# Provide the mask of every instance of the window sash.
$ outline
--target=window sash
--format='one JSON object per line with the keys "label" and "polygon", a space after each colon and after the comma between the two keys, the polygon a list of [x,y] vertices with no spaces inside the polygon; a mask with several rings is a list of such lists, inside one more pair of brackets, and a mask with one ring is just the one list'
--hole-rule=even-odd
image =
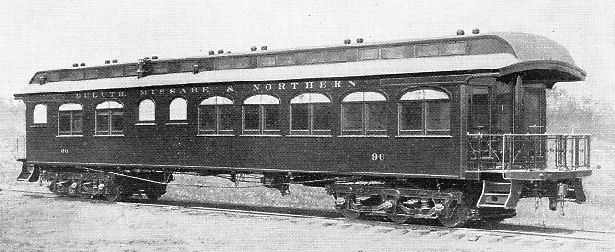
{"label": "window sash", "polygon": [[96,127],[95,129],[96,135],[118,135],[122,134],[124,129],[123,120],[123,111],[115,109],[106,109],[102,110],[96,110]]}
{"label": "window sash", "polygon": [[346,102],[342,103],[342,114],[341,118],[342,124],[342,135],[386,135],[388,126],[387,113],[387,103],[384,101],[375,101],[371,102]]}

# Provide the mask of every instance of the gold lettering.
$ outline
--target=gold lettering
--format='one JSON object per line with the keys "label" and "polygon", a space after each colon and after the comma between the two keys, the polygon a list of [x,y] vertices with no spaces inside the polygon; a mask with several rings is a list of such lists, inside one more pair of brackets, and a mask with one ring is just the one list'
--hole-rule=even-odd
{"label": "gold lettering", "polygon": [[355,87],[356,85],[357,84],[352,81],[349,81],[350,86],[348,87]]}
{"label": "gold lettering", "polygon": [[76,99],[80,99],[81,98],[81,94],[76,94]]}
{"label": "gold lettering", "polygon": [[175,89],[169,89],[169,94],[174,94],[175,93]]}
{"label": "gold lettering", "polygon": [[164,89],[160,89],[159,92],[159,94],[164,94]]}
{"label": "gold lettering", "polygon": [[111,96],[111,97],[115,97],[115,93],[117,92],[110,92]]}
{"label": "gold lettering", "polygon": [[294,82],[293,83],[289,83],[293,86],[293,89],[296,89],[296,85],[299,83]]}
{"label": "gold lettering", "polygon": [[198,93],[198,88],[196,87],[192,87],[191,89],[191,93]]}
{"label": "gold lettering", "polygon": [[119,91],[121,92],[118,92],[118,97],[125,97],[126,95],[123,91]]}
{"label": "gold lettering", "polygon": [[306,89],[310,89],[313,88],[313,83],[315,82],[306,82]]}
{"label": "gold lettering", "polygon": [[147,90],[141,90],[140,93],[141,96],[147,95]]}
{"label": "gold lettering", "polygon": [[270,84],[266,84],[265,87],[266,90],[271,90],[272,89],[272,85]]}
{"label": "gold lettering", "polygon": [[234,92],[234,90],[232,86],[228,86],[226,90],[228,92]]}
{"label": "gold lettering", "polygon": [[183,87],[180,91],[180,93],[184,94],[187,93],[186,89],[184,88]]}
{"label": "gold lettering", "polygon": [[340,86],[341,82],[341,81],[334,81],[334,87],[338,88],[342,87]]}
{"label": "gold lettering", "polygon": [[326,88],[326,81],[320,81],[319,84],[319,88],[322,88],[320,89],[325,88]]}
{"label": "gold lettering", "polygon": [[254,87],[254,91],[258,91],[260,88],[260,84],[254,84],[253,87]]}
{"label": "gold lettering", "polygon": [[285,90],[285,83],[279,83],[278,86],[278,90]]}

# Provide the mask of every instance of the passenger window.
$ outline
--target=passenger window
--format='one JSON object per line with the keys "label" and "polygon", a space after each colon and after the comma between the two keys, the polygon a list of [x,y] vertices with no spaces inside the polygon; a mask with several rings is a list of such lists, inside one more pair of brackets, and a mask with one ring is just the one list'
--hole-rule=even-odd
{"label": "passenger window", "polygon": [[96,106],[96,118],[95,129],[96,135],[121,135],[123,132],[123,105],[117,102],[113,101],[107,101],[102,103],[101,103]]}
{"label": "passenger window", "polygon": [[199,134],[228,134],[232,133],[233,127],[232,129],[233,102],[228,98],[217,96],[204,99],[199,105]]}
{"label": "passenger window", "polygon": [[291,134],[296,135],[331,135],[330,112],[330,104],[331,102],[329,98],[322,94],[316,93],[304,93],[293,98],[290,103],[291,121],[290,125],[291,129]]}
{"label": "passenger window", "polygon": [[431,135],[450,134],[450,104],[449,97],[445,92],[428,89],[421,89],[408,92],[401,97],[398,106],[398,123],[399,135]]}
{"label": "passenger window", "polygon": [[142,101],[141,101],[139,105],[138,118],[139,122],[151,122],[155,121],[155,104],[151,99],[147,99]]}
{"label": "passenger window", "polygon": [[242,126],[244,134],[275,134],[279,133],[279,100],[273,96],[267,95],[255,95],[246,99],[242,108],[243,111]]}
{"label": "passenger window", "polygon": [[342,116],[341,120],[342,124],[342,135],[386,135],[386,98],[382,94],[374,92],[356,92],[348,95],[342,100]]}
{"label": "passenger window", "polygon": [[46,124],[47,122],[47,106],[43,104],[36,104],[33,111],[33,123],[36,124]]}
{"label": "passenger window", "polygon": [[183,121],[187,120],[187,102],[185,99],[181,98],[175,98],[171,103],[169,107],[169,120],[174,121]]}
{"label": "passenger window", "polygon": [[58,135],[82,135],[82,120],[83,110],[82,105],[78,104],[70,103],[61,105],[58,110]]}

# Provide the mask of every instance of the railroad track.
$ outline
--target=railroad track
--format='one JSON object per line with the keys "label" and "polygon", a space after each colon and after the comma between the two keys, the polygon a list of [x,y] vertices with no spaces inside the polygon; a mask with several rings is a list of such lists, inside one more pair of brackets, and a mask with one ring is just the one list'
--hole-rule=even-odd
{"label": "railroad track", "polygon": [[[399,234],[418,233],[422,235],[436,232],[440,236],[461,232],[464,238],[477,240],[481,237],[499,237],[508,239],[514,237],[534,237],[553,240],[571,240],[593,242],[615,243],[615,232],[609,231],[582,230],[541,227],[521,226],[506,224],[501,224],[488,228],[448,228],[429,225],[434,223],[423,223],[397,224],[383,221],[377,217],[359,220],[348,220],[342,217],[336,211],[292,209],[277,207],[267,207],[225,204],[211,204],[199,202],[191,202],[164,200],[157,203],[149,203],[145,200],[135,199],[129,201],[114,203],[121,206],[140,208],[146,207],[157,208],[205,214],[222,214],[242,216],[253,216],[291,219],[296,218],[307,219],[325,226],[346,225],[354,226],[365,225],[379,228],[384,233],[393,232]],[[4,189],[0,192],[20,193],[24,196],[32,196],[46,198],[57,198],[58,196],[52,193],[9,189]],[[66,197],[64,199],[81,201],[90,199],[74,197]],[[512,230],[510,229],[534,229],[537,231]],[[105,200],[95,200],[101,202]]]}

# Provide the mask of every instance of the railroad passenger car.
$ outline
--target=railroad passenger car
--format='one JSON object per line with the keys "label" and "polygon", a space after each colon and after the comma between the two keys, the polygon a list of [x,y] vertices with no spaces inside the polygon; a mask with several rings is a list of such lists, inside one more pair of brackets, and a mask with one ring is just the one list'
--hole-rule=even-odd
{"label": "railroad passenger car", "polygon": [[112,63],[91,67],[76,66],[72,68],[37,72],[23,92],[14,96],[26,104],[27,150],[20,179],[51,181],[50,189],[57,194],[106,196],[110,200],[122,200],[136,193],[144,193],[153,200],[166,193],[166,186],[177,172],[206,176],[226,175],[232,180],[243,174],[258,174],[264,185],[287,193],[291,183],[323,187],[334,197],[336,206],[346,217],[356,218],[364,214],[382,214],[402,223],[411,218],[434,218],[451,227],[460,226],[470,220],[498,221],[514,216],[518,199],[526,197],[548,197],[552,209],[564,201],[585,202],[581,179],[590,175],[590,137],[585,135],[547,135],[545,92],[559,82],[583,81],[586,76],[562,46],[542,36],[520,33],[494,33],[365,44],[362,39],[334,46],[274,51],[264,48],[245,53],[210,52],[207,56],[176,59],[143,58],[134,63]]}

